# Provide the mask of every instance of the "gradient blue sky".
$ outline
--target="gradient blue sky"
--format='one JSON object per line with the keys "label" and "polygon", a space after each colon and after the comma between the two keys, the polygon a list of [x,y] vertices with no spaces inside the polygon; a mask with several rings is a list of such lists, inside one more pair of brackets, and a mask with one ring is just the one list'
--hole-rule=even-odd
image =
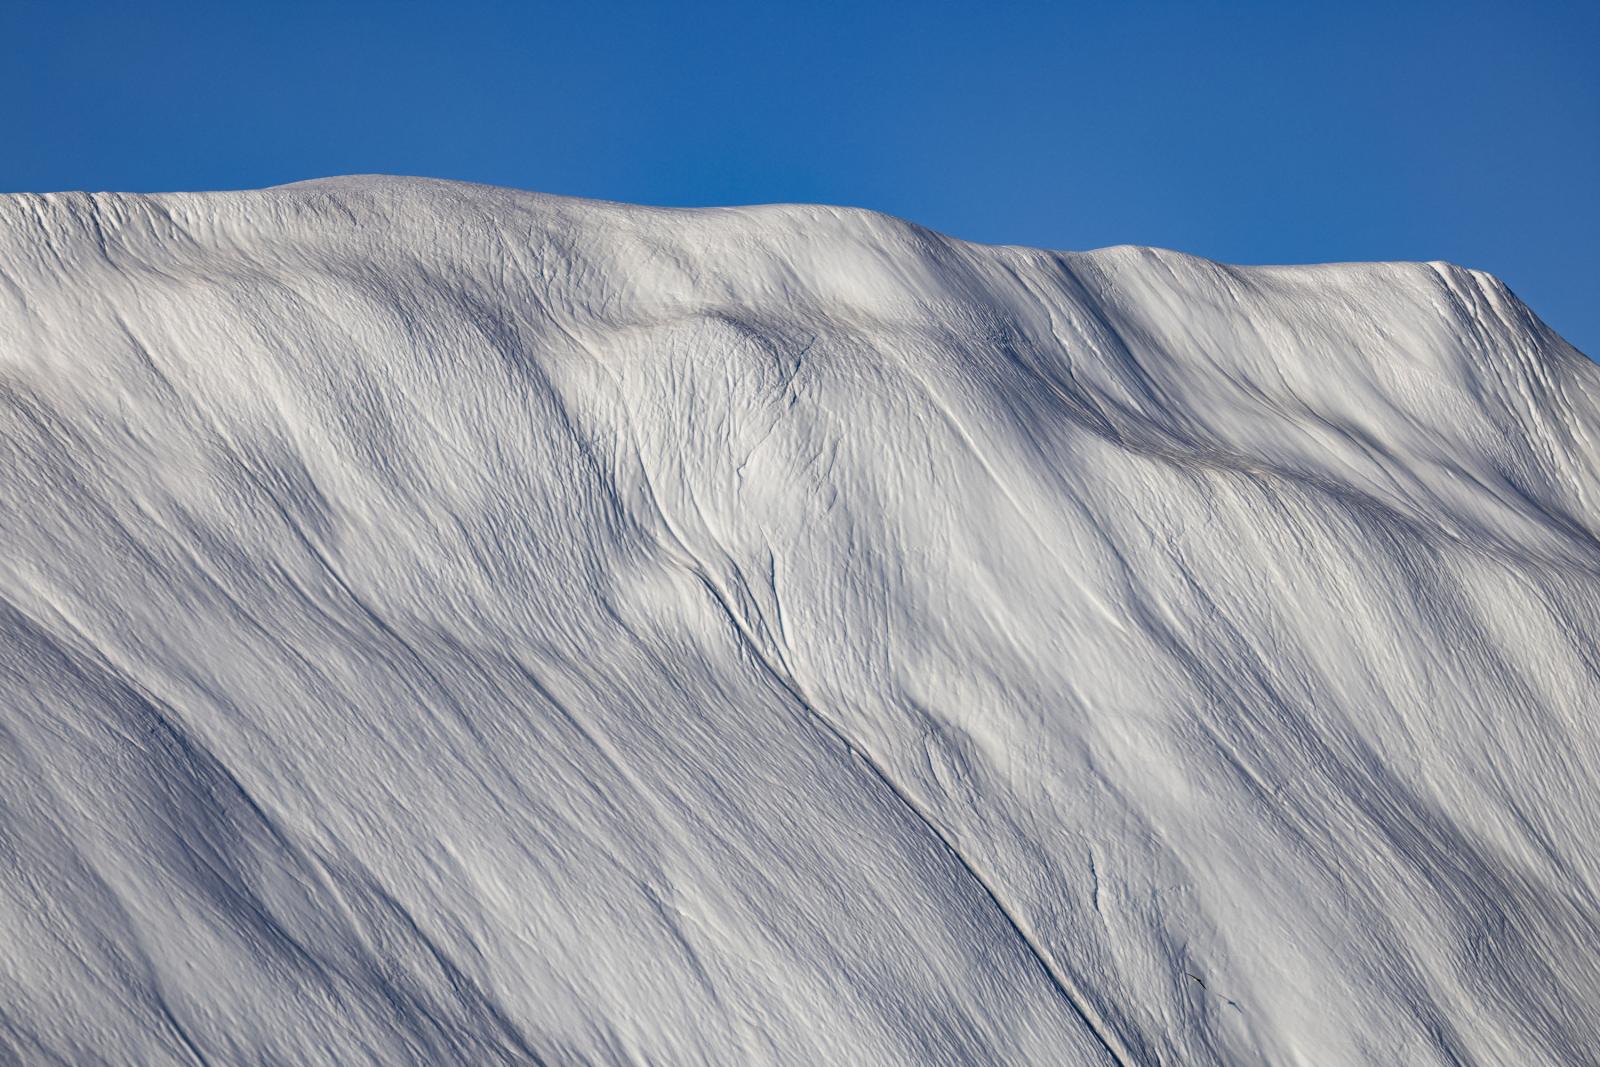
{"label": "gradient blue sky", "polygon": [[813,200],[878,208],[969,239],[1079,249],[1131,241],[1244,263],[1366,259],[1445,259],[1495,272],[1587,354],[1600,352],[1600,3],[1433,4],[719,3],[119,3],[13,0],[0,6],[0,190],[199,189],[260,186],[337,173],[388,172],[459,178],[586,196],[675,205]]}

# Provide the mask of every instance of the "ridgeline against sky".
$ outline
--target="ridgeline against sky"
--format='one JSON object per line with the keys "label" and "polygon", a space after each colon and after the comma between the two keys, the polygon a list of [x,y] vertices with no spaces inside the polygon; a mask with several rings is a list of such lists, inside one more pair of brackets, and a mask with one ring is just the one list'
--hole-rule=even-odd
{"label": "ridgeline against sky", "polygon": [[1600,6],[1580,3],[1230,4],[641,3],[43,4],[0,4],[1,190],[250,188],[346,172],[417,174],[641,203],[695,205],[793,201],[869,206],[972,240],[1073,249],[1137,242],[1239,263],[1441,259],[1494,272],[1585,353],[1600,354],[1600,74]]}

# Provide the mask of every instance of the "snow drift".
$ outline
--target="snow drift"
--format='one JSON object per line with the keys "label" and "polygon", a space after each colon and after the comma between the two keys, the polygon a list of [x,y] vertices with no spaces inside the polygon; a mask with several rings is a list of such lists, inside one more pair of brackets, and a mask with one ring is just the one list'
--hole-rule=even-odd
{"label": "snow drift", "polygon": [[563,1063],[1585,1064],[1600,1058],[1600,373],[1490,276],[1437,263],[1241,269],[1147,248],[1074,254],[969,245],[875,214],[813,206],[668,212],[438,182],[360,177],[241,194],[0,197],[0,1057],[28,1063]]}

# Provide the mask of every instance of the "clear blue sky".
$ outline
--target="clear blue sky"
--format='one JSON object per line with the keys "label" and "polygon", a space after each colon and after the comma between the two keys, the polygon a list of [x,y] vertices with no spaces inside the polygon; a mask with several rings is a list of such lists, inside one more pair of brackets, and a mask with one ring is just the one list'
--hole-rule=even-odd
{"label": "clear blue sky", "polygon": [[662,205],[816,201],[875,207],[968,239],[1080,249],[1131,241],[1246,263],[1363,259],[1445,259],[1495,272],[1586,353],[1600,352],[1600,3],[965,3],[404,3],[126,3],[10,0],[0,7],[0,190],[245,188],[352,171],[422,174]]}

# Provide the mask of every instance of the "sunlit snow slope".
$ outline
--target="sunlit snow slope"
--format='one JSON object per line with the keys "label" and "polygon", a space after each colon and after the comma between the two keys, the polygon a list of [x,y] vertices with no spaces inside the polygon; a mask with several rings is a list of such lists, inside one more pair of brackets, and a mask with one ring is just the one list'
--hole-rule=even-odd
{"label": "sunlit snow slope", "polygon": [[0,1062],[86,1064],[1595,1064],[1600,1043],[1600,369],[1550,332],[1493,277],[1436,263],[1241,269],[1145,248],[1073,254],[967,245],[879,215],[813,206],[666,212],[426,181],[359,177],[242,194],[0,197]]}

